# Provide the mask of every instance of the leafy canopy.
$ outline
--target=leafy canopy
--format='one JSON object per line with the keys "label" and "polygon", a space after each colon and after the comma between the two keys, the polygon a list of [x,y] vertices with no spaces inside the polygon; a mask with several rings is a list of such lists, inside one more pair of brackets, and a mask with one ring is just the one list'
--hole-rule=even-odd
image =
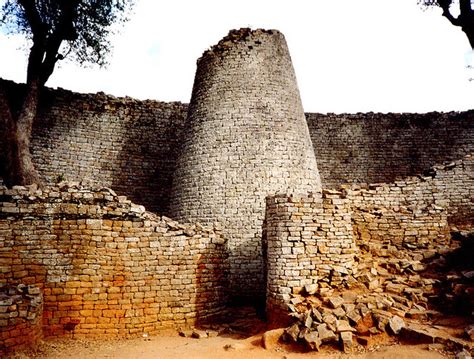
{"label": "leafy canopy", "polygon": [[[111,45],[108,39],[113,31],[112,25],[119,25],[128,20],[127,15],[133,4],[133,0],[33,0],[2,0],[0,23],[4,25],[9,33],[17,33],[24,34],[35,43],[40,43],[45,47],[45,51],[52,50],[56,47],[56,61],[61,59],[70,54],[73,60],[80,64],[93,63],[102,66],[107,65],[106,56],[111,51]],[[59,54],[60,46],[63,53]]]}
{"label": "leafy canopy", "polygon": [[433,6],[442,8],[442,15],[449,20],[452,25],[460,27],[467,37],[473,50],[474,48],[474,0],[418,0],[418,3],[425,7],[431,7]]}

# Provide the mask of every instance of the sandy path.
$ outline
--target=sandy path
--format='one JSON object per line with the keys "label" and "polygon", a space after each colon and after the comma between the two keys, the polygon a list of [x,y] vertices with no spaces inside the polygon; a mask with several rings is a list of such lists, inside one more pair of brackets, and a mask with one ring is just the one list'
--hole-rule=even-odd
{"label": "sandy path", "polygon": [[170,334],[161,336],[117,341],[92,341],[64,339],[49,341],[43,344],[37,353],[17,355],[13,358],[31,358],[62,359],[66,358],[79,359],[117,358],[130,359],[185,359],[189,358],[196,359],[248,359],[252,358],[273,359],[313,358],[330,359],[340,358],[377,359],[416,359],[421,358],[432,359],[447,358],[438,352],[426,350],[426,345],[414,346],[405,346],[395,345],[383,347],[375,352],[344,354],[340,352],[330,352],[326,351],[320,352],[302,353],[292,352],[289,348],[280,346],[271,350],[264,350],[260,344],[260,336],[243,339],[220,337],[200,339],[185,338]]}

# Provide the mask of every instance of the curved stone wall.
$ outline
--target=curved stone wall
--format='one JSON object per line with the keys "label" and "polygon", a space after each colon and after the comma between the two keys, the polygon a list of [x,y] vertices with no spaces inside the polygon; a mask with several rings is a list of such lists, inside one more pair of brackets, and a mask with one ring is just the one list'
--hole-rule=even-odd
{"label": "curved stone wall", "polygon": [[[128,337],[155,333],[163,328],[201,324],[225,314],[227,299],[227,269],[225,241],[219,229],[199,225],[185,226],[164,216],[156,216],[106,188],[89,189],[73,183],[37,190],[34,186],[9,189],[0,186],[0,311],[2,307],[1,287],[5,286],[34,285],[43,294],[42,329],[44,336],[69,335],[99,337]],[[12,323],[4,321],[0,314],[0,351],[3,343],[15,345],[18,331],[13,331]]]}
{"label": "curved stone wall", "polygon": [[231,275],[230,279],[233,292],[246,297],[264,293],[264,272],[261,249],[262,226],[264,218],[266,196],[277,193],[303,193],[320,191],[320,179],[291,60],[284,36],[278,31],[240,29],[232,32],[199,59],[187,121],[188,130],[184,139],[173,182],[171,205],[171,216],[184,221],[222,222],[229,245]]}

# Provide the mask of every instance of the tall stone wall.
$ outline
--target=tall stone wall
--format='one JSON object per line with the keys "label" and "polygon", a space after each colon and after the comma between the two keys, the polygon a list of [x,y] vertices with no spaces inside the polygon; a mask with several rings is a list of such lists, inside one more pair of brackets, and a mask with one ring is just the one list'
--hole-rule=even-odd
{"label": "tall stone wall", "polygon": [[345,183],[366,183],[389,182],[408,176],[419,174],[437,164],[460,159],[466,155],[474,152],[474,111],[461,112],[416,114],[393,114],[369,113],[347,114],[306,114],[312,140],[316,153],[323,186],[329,188]]}
{"label": "tall stone wall", "polygon": [[[227,269],[225,241],[218,228],[206,228],[199,225],[185,226],[166,217],[160,217],[144,211],[143,206],[135,205],[125,198],[108,189],[90,189],[72,184],[42,189],[18,187],[10,190],[0,187],[0,287],[36,286],[43,295],[42,323],[44,336],[66,335],[102,337],[127,337],[156,332],[165,327],[203,323],[224,312],[227,301]],[[4,323],[0,318],[0,331],[4,343],[19,331],[11,332],[11,323]]]}
{"label": "tall stone wall", "polygon": [[[161,213],[167,212],[177,149],[187,110],[187,105],[179,103],[166,103],[155,101],[139,101],[129,98],[117,98],[100,94],[91,95],[74,93],[63,90],[48,90],[42,94],[40,109],[33,128],[32,149],[33,160],[43,179],[50,183],[63,179],[75,181],[84,181],[90,184],[109,187],[143,205],[149,210]],[[1,81],[0,86],[6,87],[13,108],[18,108],[18,100],[21,99],[22,88],[11,82]]]}
{"label": "tall stone wall", "polygon": [[[189,129],[185,122],[187,110],[186,104],[151,101],[139,101],[128,98],[117,98],[100,94],[83,95],[68,91],[48,89],[42,98],[39,115],[34,126],[32,145],[32,152],[42,176],[52,182],[63,176],[70,180],[83,180],[109,187],[156,212],[169,214],[169,196],[179,146]],[[459,159],[474,151],[474,110],[459,113],[397,114],[363,113],[355,114],[325,114],[305,113],[313,145],[317,154],[319,170],[324,188],[336,187],[344,183],[366,183],[391,182],[398,178],[422,173],[434,165]],[[0,86],[5,88],[13,107],[17,108],[21,93],[21,86],[8,81],[0,80]],[[2,154],[0,150],[0,177],[3,168]],[[0,149],[3,140],[0,128]]]}
{"label": "tall stone wall", "polygon": [[171,207],[171,216],[184,221],[221,222],[228,242],[230,269],[230,283],[234,296],[253,298],[257,295],[264,296],[264,277],[261,242],[266,196],[281,192],[303,193],[320,191],[320,179],[288,49],[283,35],[275,30],[258,30],[242,29],[233,31],[199,59],[188,116],[186,133],[174,177]]}

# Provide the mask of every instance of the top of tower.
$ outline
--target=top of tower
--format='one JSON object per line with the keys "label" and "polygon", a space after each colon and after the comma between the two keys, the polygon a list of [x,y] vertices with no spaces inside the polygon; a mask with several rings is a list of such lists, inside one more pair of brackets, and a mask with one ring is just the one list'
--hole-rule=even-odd
{"label": "top of tower", "polygon": [[230,30],[227,36],[220,40],[217,44],[212,46],[210,49],[206,50],[198,61],[202,59],[203,57],[214,54],[220,54],[232,47],[233,45],[241,42],[245,42],[254,37],[259,37],[263,34],[273,35],[274,34],[278,34],[282,35],[280,31],[272,29],[268,30],[264,29],[257,29],[253,30],[250,28],[242,28]]}

